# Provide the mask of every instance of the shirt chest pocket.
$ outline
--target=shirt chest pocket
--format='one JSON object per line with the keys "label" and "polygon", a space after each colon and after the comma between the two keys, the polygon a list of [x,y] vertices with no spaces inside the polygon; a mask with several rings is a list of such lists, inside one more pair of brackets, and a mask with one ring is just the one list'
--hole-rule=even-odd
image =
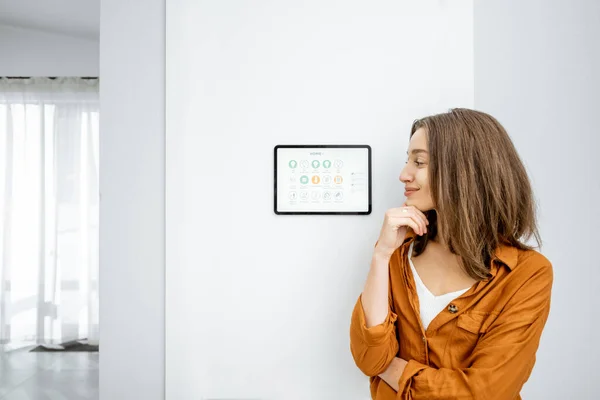
{"label": "shirt chest pocket", "polygon": [[469,311],[459,315],[456,319],[456,324],[450,336],[448,346],[447,344],[444,359],[444,364],[456,368],[461,368],[468,367],[468,359],[475,348],[481,336],[487,332],[490,326],[496,318],[498,314],[478,311]]}
{"label": "shirt chest pocket", "polygon": [[473,311],[471,312],[467,312],[462,314],[457,317],[457,328],[477,335],[485,333],[495,318],[494,314],[486,312],[481,312]]}

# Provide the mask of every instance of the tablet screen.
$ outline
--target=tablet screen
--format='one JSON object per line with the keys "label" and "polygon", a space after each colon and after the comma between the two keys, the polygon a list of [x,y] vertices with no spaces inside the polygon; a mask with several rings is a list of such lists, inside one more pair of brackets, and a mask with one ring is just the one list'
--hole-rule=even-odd
{"label": "tablet screen", "polygon": [[371,210],[371,148],[367,145],[337,145],[297,146],[281,145],[275,147],[275,213],[280,214],[369,214]]}

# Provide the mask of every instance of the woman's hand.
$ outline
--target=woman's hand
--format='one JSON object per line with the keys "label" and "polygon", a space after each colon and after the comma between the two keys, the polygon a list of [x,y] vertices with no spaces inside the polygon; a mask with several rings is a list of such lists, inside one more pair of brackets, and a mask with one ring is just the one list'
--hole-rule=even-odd
{"label": "woman's hand", "polygon": [[387,383],[391,387],[397,392],[399,389],[399,381],[405,368],[407,364],[406,360],[396,357],[395,356],[391,363],[385,371],[378,376]]}
{"label": "woman's hand", "polygon": [[413,206],[407,206],[404,203],[403,206],[398,208],[394,208],[387,210],[376,248],[376,250],[386,255],[390,255],[403,243],[408,227],[411,227],[416,234],[421,235],[427,233],[427,226],[429,223],[424,213]]}

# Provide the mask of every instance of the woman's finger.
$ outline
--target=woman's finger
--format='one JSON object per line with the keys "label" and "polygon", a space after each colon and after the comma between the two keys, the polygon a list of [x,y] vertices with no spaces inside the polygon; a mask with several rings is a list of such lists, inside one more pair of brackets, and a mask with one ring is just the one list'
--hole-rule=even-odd
{"label": "woman's finger", "polygon": [[405,226],[410,226],[414,231],[420,235],[425,234],[426,230],[425,226],[421,220],[415,215],[407,213],[403,213],[399,215],[398,214],[390,217],[390,223],[394,225]]}
{"label": "woman's finger", "polygon": [[417,221],[420,227],[423,228],[418,232],[426,233],[427,229],[428,222],[426,216],[419,210],[413,206],[406,206],[395,209],[394,215],[401,217],[405,216],[409,216]]}

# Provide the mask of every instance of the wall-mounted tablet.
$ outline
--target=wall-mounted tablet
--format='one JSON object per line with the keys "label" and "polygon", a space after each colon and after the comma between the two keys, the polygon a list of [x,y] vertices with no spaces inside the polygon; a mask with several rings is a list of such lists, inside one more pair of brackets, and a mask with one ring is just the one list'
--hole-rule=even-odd
{"label": "wall-mounted tablet", "polygon": [[274,210],[277,215],[336,214],[348,214],[363,215],[370,214],[372,209],[372,194],[371,147],[367,145],[277,145],[274,149]]}

